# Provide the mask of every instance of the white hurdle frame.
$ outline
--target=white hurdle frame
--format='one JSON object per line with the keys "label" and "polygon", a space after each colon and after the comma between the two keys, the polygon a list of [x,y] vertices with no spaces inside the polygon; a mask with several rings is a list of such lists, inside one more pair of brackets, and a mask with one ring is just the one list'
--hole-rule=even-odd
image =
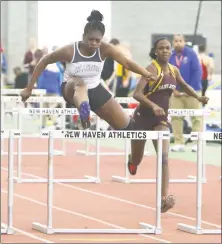
{"label": "white hurdle frame", "polygon": [[[47,155],[48,152],[22,152],[22,139],[20,136],[17,141],[18,151],[13,154],[17,156],[17,169],[16,173],[17,175],[18,176],[14,177],[14,181],[18,183],[29,182],[29,180],[27,179],[23,179],[22,176],[22,156],[34,155],[39,156]],[[28,101],[29,103],[36,102],[40,103],[40,108],[42,108],[42,106],[43,102],[58,103],[62,104],[63,109],[65,109],[65,102],[63,98],[61,97],[43,96],[39,96],[41,97],[30,97]],[[3,102],[1,103],[2,111],[2,118],[1,118],[3,121],[2,125],[4,125],[4,117],[5,112],[4,107],[4,102],[11,102],[9,101],[21,102],[21,97],[10,96],[6,96],[1,98]],[[11,111],[14,115],[16,112],[18,121],[17,126],[17,130],[21,130],[22,128],[22,122],[21,109],[23,108],[16,108]],[[64,141],[63,139],[61,147],[62,146],[61,150],[55,150],[56,154],[59,156],[64,156],[65,154],[65,139]],[[44,94],[46,93],[41,93],[37,90],[33,90],[33,94]],[[65,129],[65,116],[63,116],[62,125]],[[3,150],[2,155],[6,155],[9,153],[4,151]],[[39,134],[34,134],[33,137],[38,137]],[[40,112],[40,120],[41,122],[42,115]],[[17,93],[20,89],[15,89]],[[2,130],[4,130],[4,126],[3,126]],[[7,89],[5,90],[9,90],[11,89]],[[7,94],[11,94],[10,92]]]}
{"label": "white hurdle frame", "polygon": [[[156,179],[132,179],[129,177],[130,175],[129,173],[127,163],[128,165],[128,160],[126,160],[125,163],[125,176],[112,176],[112,180],[116,182],[128,184],[131,183],[156,183]],[[193,116],[202,116],[204,120],[204,118],[205,114],[206,116],[207,111],[205,112],[201,109],[169,109],[169,116],[182,116],[186,115]],[[171,183],[195,183],[198,181],[197,180],[196,176],[188,175],[188,178],[182,179],[172,179],[172,178],[168,181]],[[207,182],[206,175],[206,166],[205,161],[204,159],[202,170],[202,183],[206,183]]]}
{"label": "white hurdle frame", "polygon": [[[96,176],[92,176],[86,175],[81,179],[54,179],[54,182],[61,183],[100,183],[100,157],[99,152],[96,158],[96,173],[95,171]],[[46,112],[42,113],[43,114],[50,114],[54,112],[58,112],[58,114],[63,114],[64,111],[68,111],[68,113],[72,113],[72,115],[74,115],[78,114],[78,110],[75,108],[68,109],[58,108],[49,108],[44,109],[44,108],[40,109],[36,108],[21,108],[18,113],[25,114],[40,114],[42,110]],[[28,178],[23,178],[13,177],[14,182],[19,183],[43,183],[48,182],[48,179],[42,178],[38,179]],[[19,139],[20,137],[27,138],[38,138],[49,130],[43,130],[38,134],[23,135],[18,131],[20,130],[14,130],[14,132],[17,131],[17,138]],[[96,148],[100,148],[100,141],[96,139]],[[60,155],[55,149],[53,155],[57,156],[61,156]],[[96,120],[97,119],[99,118],[93,113],[91,113],[92,116],[96,116]],[[58,130],[58,133],[60,133],[64,131],[65,130]],[[30,113],[31,110],[33,112],[35,113]],[[4,133],[3,129],[1,133]],[[18,136],[19,133],[22,136]],[[33,111],[37,111],[37,113],[36,113]]]}
{"label": "white hurdle frame", "polygon": [[[221,140],[221,132],[202,132],[198,133],[192,133],[191,138],[193,140],[197,140],[198,147],[197,158],[197,179],[196,190],[197,188],[196,195],[196,225],[194,226],[189,225],[181,223],[178,224],[178,229],[185,232],[198,235],[203,234],[220,234],[220,236],[222,232],[220,227],[220,229],[202,229],[201,225],[202,219],[202,176],[203,154],[204,151],[203,146],[203,141],[210,140]],[[215,139],[215,135],[217,135],[216,137]]]}
{"label": "white hurdle frame", "polygon": [[[169,140],[169,133],[163,132],[146,132],[146,137],[150,139],[154,139],[158,140],[157,166],[157,182],[156,191],[157,189],[156,198],[156,226],[144,223],[139,223],[141,229],[71,229],[57,228],[53,228],[52,214],[53,204],[53,185],[54,181],[53,176],[53,142],[54,138],[62,138],[65,136],[58,131],[49,131],[48,136],[48,148],[49,152],[48,157],[48,171],[47,204],[47,224],[45,225],[35,222],[34,221],[32,225],[32,229],[36,230],[42,233],[49,234],[63,233],[64,234],[75,234],[79,233],[90,234],[94,233],[101,234],[162,234],[161,223],[161,192],[162,170],[162,142],[165,138]],[[97,143],[97,153],[99,153],[100,146]],[[88,131],[93,133],[97,132],[101,133],[101,131],[97,131],[93,130],[94,131]],[[118,131],[122,133],[127,133],[127,131]],[[111,132],[103,132],[106,133],[113,133]],[[137,133],[140,131],[134,131]],[[81,136],[78,138],[82,138]]]}
{"label": "white hurdle frame", "polygon": [[[112,180],[117,182],[124,183],[156,183],[156,179],[130,179],[127,165],[128,161],[128,157],[125,157],[125,177],[117,176],[112,176]],[[205,114],[202,109],[170,109],[168,114],[172,113],[175,116],[185,116],[180,114],[184,111],[185,111],[186,115],[192,116],[196,116],[198,115],[203,117],[203,131],[205,127],[204,124],[204,119],[207,113],[208,115],[209,113],[208,109]],[[198,181],[197,180],[196,176],[190,175],[188,175],[188,178],[182,179],[170,179],[170,183],[195,183]],[[88,139],[85,139],[85,150],[77,150],[77,153],[83,155],[88,156],[92,156],[96,155],[96,152],[90,152],[89,149],[89,143]],[[134,98],[130,97],[116,97],[115,100],[116,100],[120,103],[139,103]],[[100,156],[120,156],[125,155],[126,152],[100,152]],[[206,172],[206,165],[204,160],[203,168],[203,172],[202,183],[207,183]],[[145,147],[144,156],[150,156],[151,154],[148,149],[147,151],[146,148],[146,144]],[[124,111],[128,113],[130,115],[133,113],[134,109],[124,109]],[[125,150],[128,147],[128,143],[129,142],[125,141]],[[186,139],[190,137],[190,135],[186,135]],[[176,114],[179,113],[178,115]]]}
{"label": "white hurdle frame", "polygon": [[[15,231],[13,229],[13,212],[14,186],[13,182],[14,166],[14,157],[13,153],[14,149],[14,137],[12,132],[8,132],[10,133],[5,137],[10,139],[8,139],[8,182],[7,190],[8,192],[7,201],[7,224],[5,224],[1,223],[1,234],[8,234],[10,235],[15,233]],[[3,136],[5,135],[0,135]]]}

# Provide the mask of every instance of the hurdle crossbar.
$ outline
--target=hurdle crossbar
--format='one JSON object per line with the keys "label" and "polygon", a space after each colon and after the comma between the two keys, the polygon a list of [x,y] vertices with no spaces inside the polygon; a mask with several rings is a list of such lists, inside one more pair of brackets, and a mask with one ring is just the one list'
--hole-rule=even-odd
{"label": "hurdle crossbar", "polygon": [[14,151],[14,142],[13,133],[11,132],[9,132],[8,151],[9,151],[8,156],[8,184],[7,189],[8,193],[7,200],[7,224],[5,224],[1,223],[1,234],[14,234],[15,232],[13,229],[13,203],[14,187],[13,183],[14,165],[14,157],[12,152]]}
{"label": "hurdle crossbar", "polygon": [[[48,169],[47,206],[47,224],[45,225],[35,222],[33,222],[32,227],[33,229],[46,234],[64,233],[68,234],[73,233],[80,233],[89,234],[93,233],[106,234],[104,233],[111,234],[162,234],[161,223],[161,191],[162,169],[162,143],[164,139],[169,139],[169,133],[165,132],[160,132],[154,131],[150,132],[140,131],[110,131],[102,132],[97,130],[92,131],[73,131],[73,133],[68,132],[54,131],[50,131],[43,136],[48,136],[49,149],[48,162]],[[139,223],[141,229],[73,229],[53,228],[52,214],[53,204],[53,139],[56,138],[91,138],[92,136],[96,138],[103,139],[127,139],[142,139],[146,138],[158,140],[157,159],[157,168],[156,207],[156,226],[144,223]],[[97,147],[97,152],[99,152],[99,147]]]}
{"label": "hurdle crossbar", "polygon": [[[21,91],[23,91],[23,89],[1,89],[1,95],[20,95]],[[44,89],[33,89],[32,91],[32,95],[44,95],[46,94],[46,90]]]}
{"label": "hurdle crossbar", "polygon": [[194,226],[189,225],[181,223],[178,224],[178,229],[182,231],[190,233],[199,235],[202,234],[220,234],[221,236],[221,229],[204,229],[201,227],[202,217],[202,175],[203,155],[203,141],[210,140],[216,140],[221,141],[222,139],[222,133],[207,132],[202,132],[198,133],[192,133],[191,139],[193,140],[197,140],[198,149],[197,156],[197,178],[196,189],[197,187],[196,196],[196,225]]}

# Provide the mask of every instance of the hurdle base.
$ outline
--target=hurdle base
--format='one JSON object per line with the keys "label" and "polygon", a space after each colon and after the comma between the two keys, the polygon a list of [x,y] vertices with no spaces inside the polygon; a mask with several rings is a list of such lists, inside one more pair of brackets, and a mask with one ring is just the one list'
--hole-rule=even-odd
{"label": "hurdle base", "polygon": [[[97,177],[85,176],[86,179],[54,179],[53,182],[56,183],[100,183],[100,179],[96,178]],[[13,179],[14,183],[47,183],[48,181],[48,179],[40,178],[42,179],[26,179],[15,177]]]}
{"label": "hurdle base", "polygon": [[155,231],[154,233],[157,234],[162,234],[162,229],[160,228],[156,228],[158,227],[149,224],[143,223],[145,222],[140,222],[139,224],[141,229],[151,229]]}
{"label": "hurdle base", "polygon": [[100,178],[98,178],[91,176],[85,175],[84,177],[89,180],[91,180],[92,183],[101,183],[101,182]]}
{"label": "hurdle base", "polygon": [[15,233],[15,232],[12,228],[8,228],[7,225],[3,224],[1,224],[1,234],[6,234],[11,235]]}
{"label": "hurdle base", "polygon": [[88,228],[80,229],[71,229],[51,228],[47,228],[47,226],[36,222],[33,222],[32,225],[32,229],[40,232],[46,234],[159,234],[162,232],[154,226],[143,223],[139,224],[145,227],[141,229],[86,229]]}
{"label": "hurdle base", "polygon": [[179,230],[193,234],[200,235],[205,234],[209,235],[211,234],[215,235],[216,234],[220,234],[221,236],[221,229],[198,229],[194,226],[187,225],[185,224],[180,223],[179,222],[177,230],[178,229]]}
{"label": "hurdle base", "polygon": [[[99,155],[102,156],[123,156],[126,154],[123,152],[100,152]],[[96,156],[96,152],[88,152],[84,150],[77,150],[76,153],[81,155],[88,156]]]}
{"label": "hurdle base", "polygon": [[[116,182],[129,184],[130,183],[156,183],[156,179],[130,179],[125,177],[117,176],[112,176],[112,181],[115,181]],[[196,179],[193,179],[189,178],[191,179],[170,179],[169,182],[172,183],[196,183]]]}
{"label": "hurdle base", "polygon": [[[197,177],[192,175],[188,175],[188,178],[196,180],[195,181],[196,183]],[[206,178],[202,178],[202,183],[205,184],[207,183],[207,179]]]}
{"label": "hurdle base", "polygon": [[[23,156],[47,156],[48,154],[48,152],[21,152],[20,155]],[[54,150],[54,156],[65,156],[65,152],[57,150]],[[4,156],[8,156],[8,152],[1,152],[1,155]],[[14,152],[13,155],[16,156],[18,155],[18,152]]]}

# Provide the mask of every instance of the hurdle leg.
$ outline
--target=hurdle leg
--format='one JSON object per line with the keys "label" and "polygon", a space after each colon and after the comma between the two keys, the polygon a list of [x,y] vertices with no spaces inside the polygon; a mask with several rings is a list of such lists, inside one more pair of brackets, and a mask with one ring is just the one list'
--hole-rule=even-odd
{"label": "hurdle leg", "polygon": [[47,234],[53,234],[54,232],[52,225],[52,216],[53,198],[53,177],[54,179],[53,173],[54,175],[53,168],[54,146],[54,141],[53,132],[51,131],[49,131],[48,146],[48,172],[47,191],[47,225],[44,225],[37,223],[34,222],[32,225],[32,229],[34,229],[40,232]]}
{"label": "hurdle leg", "polygon": [[[66,115],[61,115],[61,127],[65,129],[66,129]],[[62,140],[62,155],[65,156],[66,154],[66,141],[64,140]],[[63,101],[62,106],[65,110],[65,107],[66,103],[64,102]]]}
{"label": "hurdle leg", "polygon": [[124,177],[120,176],[112,176],[112,181],[123,183],[131,183],[131,180],[129,179],[128,164],[129,147],[129,140],[125,140],[125,167],[124,172],[125,170],[125,175]]}
{"label": "hurdle leg", "polygon": [[[17,176],[13,178],[16,183],[20,183],[22,180],[21,174],[22,168],[22,137],[18,137],[20,138],[17,138]],[[22,120],[21,115],[22,114],[18,113],[17,118],[18,119],[17,122],[17,129],[20,131],[22,131]]]}
{"label": "hurdle leg", "polygon": [[[202,173],[202,182],[203,184],[207,183],[206,172],[206,162],[204,156],[203,158]],[[197,181],[197,177],[196,176],[188,175],[188,178],[192,179],[196,181]],[[206,141],[203,141],[203,154],[206,150]]]}
{"label": "hurdle leg", "polygon": [[[1,103],[1,130],[4,130],[5,117],[4,104],[5,104],[2,100]],[[3,155],[4,151],[4,139],[2,135],[1,137],[1,152]]]}
{"label": "hurdle leg", "polygon": [[[202,183],[207,183],[206,172],[206,162],[203,156],[202,174]],[[206,129],[205,116],[203,116],[203,121],[202,132],[206,131]],[[196,181],[197,181],[197,177],[192,175],[188,175],[188,178],[193,179]],[[206,150],[206,142],[204,139],[203,146],[203,152],[207,151]]]}
{"label": "hurdle leg", "polygon": [[14,187],[13,183],[14,165],[14,140],[12,131],[9,132],[8,149],[8,197],[7,202],[8,200],[7,219],[7,225],[1,224],[1,234],[14,234],[13,225],[13,201]]}
{"label": "hurdle leg", "polygon": [[[96,183],[100,183],[101,179],[100,181],[100,139],[96,138],[96,177],[94,177],[86,175],[84,177],[90,180],[91,180]],[[96,130],[99,130],[100,126],[100,119],[97,115],[96,117]],[[87,142],[87,139],[86,140]]]}
{"label": "hurdle leg", "polygon": [[140,223],[140,227],[143,228],[151,228],[155,229],[155,234],[160,234],[162,233],[161,224],[161,200],[162,178],[162,157],[163,139],[162,134],[160,131],[158,136],[157,153],[157,157],[156,172],[157,176],[156,191],[156,226],[148,225],[150,224]]}
{"label": "hurdle leg", "polygon": [[221,234],[221,229],[202,229],[201,225],[202,219],[202,176],[203,156],[203,144],[204,146],[203,139],[203,133],[199,133],[198,138],[198,144],[197,163],[197,181],[196,188],[197,186],[196,205],[196,224],[195,226],[191,226],[186,224],[180,223],[178,224],[178,228],[179,230],[193,234],[198,234],[196,235],[205,234]]}

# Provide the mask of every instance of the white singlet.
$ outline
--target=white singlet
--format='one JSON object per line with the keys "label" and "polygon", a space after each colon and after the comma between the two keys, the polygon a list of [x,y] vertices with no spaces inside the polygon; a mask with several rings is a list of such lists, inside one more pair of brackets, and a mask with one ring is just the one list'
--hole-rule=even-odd
{"label": "white singlet", "polygon": [[75,42],[74,45],[74,52],[73,57],[71,62],[66,64],[66,68],[64,74],[64,82],[68,82],[69,79],[73,77],[80,77],[84,82],[87,86],[88,89],[92,89],[96,87],[100,84],[101,74],[101,73],[103,69],[104,62],[101,58],[100,53],[100,49],[98,48],[92,56],[85,56],[80,53],[78,46],[79,42]]}

